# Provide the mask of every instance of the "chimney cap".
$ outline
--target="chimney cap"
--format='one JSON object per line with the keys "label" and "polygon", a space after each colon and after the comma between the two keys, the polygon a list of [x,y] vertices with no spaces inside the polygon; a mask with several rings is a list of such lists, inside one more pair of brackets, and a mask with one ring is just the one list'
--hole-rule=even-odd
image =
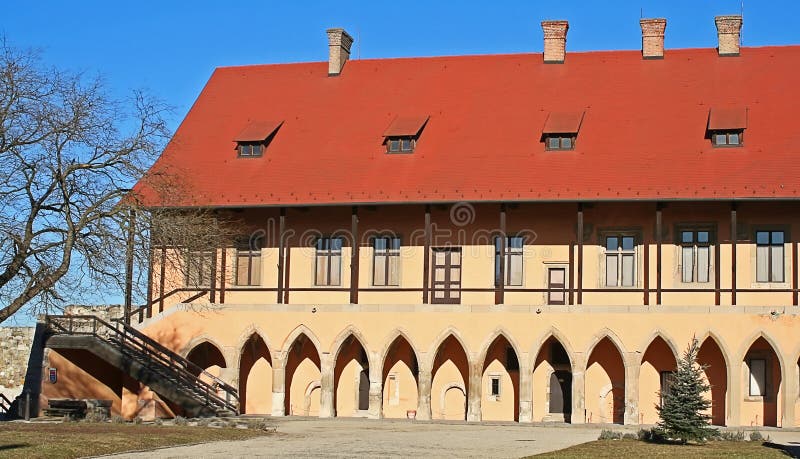
{"label": "chimney cap", "polygon": [[666,18],[643,18],[639,20],[643,34],[646,36],[656,36],[663,35],[665,30],[667,21]]}
{"label": "chimney cap", "polygon": [[740,41],[743,19],[741,15],[722,15],[715,17],[715,24],[717,29],[718,41],[718,52],[720,56],[738,56],[740,52]]}
{"label": "chimney cap", "polygon": [[347,32],[344,28],[330,28],[326,30],[328,37],[330,46],[340,46],[344,48],[348,53],[354,40]]}

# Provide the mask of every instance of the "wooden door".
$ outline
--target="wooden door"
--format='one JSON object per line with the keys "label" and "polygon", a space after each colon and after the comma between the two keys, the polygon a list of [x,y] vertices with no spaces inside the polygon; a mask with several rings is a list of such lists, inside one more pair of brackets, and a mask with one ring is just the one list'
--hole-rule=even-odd
{"label": "wooden door", "polygon": [[432,303],[456,304],[460,304],[461,282],[461,261],[462,255],[460,247],[432,248],[433,261],[432,280]]}

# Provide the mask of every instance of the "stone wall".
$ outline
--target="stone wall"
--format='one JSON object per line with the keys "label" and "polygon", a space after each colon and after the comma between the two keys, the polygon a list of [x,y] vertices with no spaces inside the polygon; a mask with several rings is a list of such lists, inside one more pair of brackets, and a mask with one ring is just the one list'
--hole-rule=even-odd
{"label": "stone wall", "polygon": [[35,327],[0,327],[0,393],[13,400],[21,392],[27,370],[29,357],[34,336]]}

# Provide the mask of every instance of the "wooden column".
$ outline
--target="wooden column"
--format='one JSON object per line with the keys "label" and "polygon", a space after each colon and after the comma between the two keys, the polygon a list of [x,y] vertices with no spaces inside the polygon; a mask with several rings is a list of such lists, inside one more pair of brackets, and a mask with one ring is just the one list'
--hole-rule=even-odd
{"label": "wooden column", "polygon": [[662,237],[663,233],[662,220],[662,207],[660,203],[658,203],[656,213],[656,305],[662,305]]}
{"label": "wooden column", "polygon": [[577,243],[578,247],[577,262],[577,304],[582,304],[583,271],[583,253],[584,219],[583,207],[582,203],[578,203],[577,220]]}
{"label": "wooden column", "polygon": [[284,283],[283,292],[284,292],[283,301],[284,304],[289,304],[290,300],[291,283],[290,282],[290,272],[291,252],[292,254],[291,247],[287,247],[285,255],[284,279]]}
{"label": "wooden column", "polygon": [[500,245],[499,249],[500,253],[499,260],[499,282],[496,282],[495,289],[495,304],[504,304],[504,291],[506,275],[505,273],[506,261],[506,208],[505,204],[501,204],[499,213],[500,239]]}
{"label": "wooden column", "polygon": [[124,311],[125,323],[129,324],[132,305],[133,271],[133,265],[135,242],[135,211],[132,209],[129,210],[127,242],[126,246],[125,273]]}
{"label": "wooden column", "polygon": [[151,242],[148,247],[147,274],[147,300],[147,309],[146,314],[148,318],[152,317],[153,299],[153,274],[154,252],[154,247],[152,247],[152,226],[149,233]]}
{"label": "wooden column", "polygon": [[719,235],[715,233],[714,238],[714,255],[715,299],[715,305],[721,305],[721,247]]}
{"label": "wooden column", "polygon": [[227,247],[223,247],[221,251],[221,258],[220,269],[221,273],[220,278],[220,304],[225,304],[225,299],[227,280],[227,268],[226,264],[227,256]]}
{"label": "wooden column", "polygon": [[217,252],[217,248],[215,247],[212,252],[212,258],[210,278],[210,303],[214,304],[216,301],[217,279],[217,260],[218,256]]}
{"label": "wooden column", "polygon": [[166,270],[166,246],[162,246],[161,249],[160,277],[159,282],[159,313],[164,311],[165,280]]}
{"label": "wooden column", "polygon": [[792,275],[793,303],[794,306],[798,306],[798,282],[799,278],[798,269],[798,255],[800,255],[798,252],[798,244],[795,240],[792,243]]}
{"label": "wooden column", "polygon": [[351,213],[351,239],[352,243],[351,252],[351,257],[350,300],[350,304],[358,304],[359,272],[359,246],[358,223],[358,207],[353,205]]}
{"label": "wooden column", "polygon": [[427,304],[429,300],[430,263],[431,239],[431,209],[430,205],[426,205],[425,208],[424,231],[424,249],[423,272],[423,304]]}
{"label": "wooden column", "polygon": [[[575,273],[574,268],[574,259],[575,257],[574,252],[575,248],[575,244],[571,242],[569,245],[568,272],[568,285],[569,289],[568,298],[568,304],[570,305],[574,304],[574,285],[575,287],[574,277]],[[549,278],[548,281],[549,284]]]}
{"label": "wooden column", "polygon": [[731,207],[731,250],[731,304],[736,305],[736,261],[737,253],[736,255],[737,245],[737,206],[735,202],[732,202]]}
{"label": "wooden column", "polygon": [[277,304],[283,303],[284,273],[284,256],[285,246],[284,246],[286,210],[285,208],[281,208],[279,218],[278,241],[278,257],[277,292]]}
{"label": "wooden column", "polygon": [[649,243],[648,239],[647,234],[643,234],[643,238],[642,242],[643,246],[643,305],[649,305],[650,283],[650,266]]}

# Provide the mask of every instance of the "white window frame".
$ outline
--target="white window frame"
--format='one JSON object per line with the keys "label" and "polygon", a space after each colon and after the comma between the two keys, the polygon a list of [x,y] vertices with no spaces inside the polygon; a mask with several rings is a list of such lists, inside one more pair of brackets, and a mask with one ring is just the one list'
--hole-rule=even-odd
{"label": "white window frame", "polygon": [[[758,357],[748,358],[747,364],[748,370],[748,393],[750,397],[766,397],[768,390],[768,370],[767,359]],[[761,387],[758,387],[758,376],[755,372],[759,364],[760,368],[762,381]],[[754,389],[760,389],[759,393],[754,393]],[[754,387],[754,382],[756,383],[756,387]],[[760,362],[757,366],[756,362]]]}
{"label": "white window frame", "polygon": [[[499,373],[489,373],[489,383],[487,389],[487,396],[490,401],[500,401],[503,390],[502,387],[502,375]],[[497,383],[497,394],[493,393],[493,383],[496,379]]]}
{"label": "white window frame", "polygon": [[[603,277],[601,281],[603,287],[610,289],[626,289],[639,287],[639,245],[640,237],[638,232],[624,231],[613,231],[601,232],[602,256],[601,264]],[[623,285],[623,260],[625,255],[632,255],[633,262],[632,285]],[[608,257],[616,255],[617,261],[617,266],[616,285],[608,285]],[[618,244],[617,249],[613,251],[609,251],[607,247],[607,240],[610,238],[618,238]],[[623,238],[633,238],[633,249],[623,249]]]}

